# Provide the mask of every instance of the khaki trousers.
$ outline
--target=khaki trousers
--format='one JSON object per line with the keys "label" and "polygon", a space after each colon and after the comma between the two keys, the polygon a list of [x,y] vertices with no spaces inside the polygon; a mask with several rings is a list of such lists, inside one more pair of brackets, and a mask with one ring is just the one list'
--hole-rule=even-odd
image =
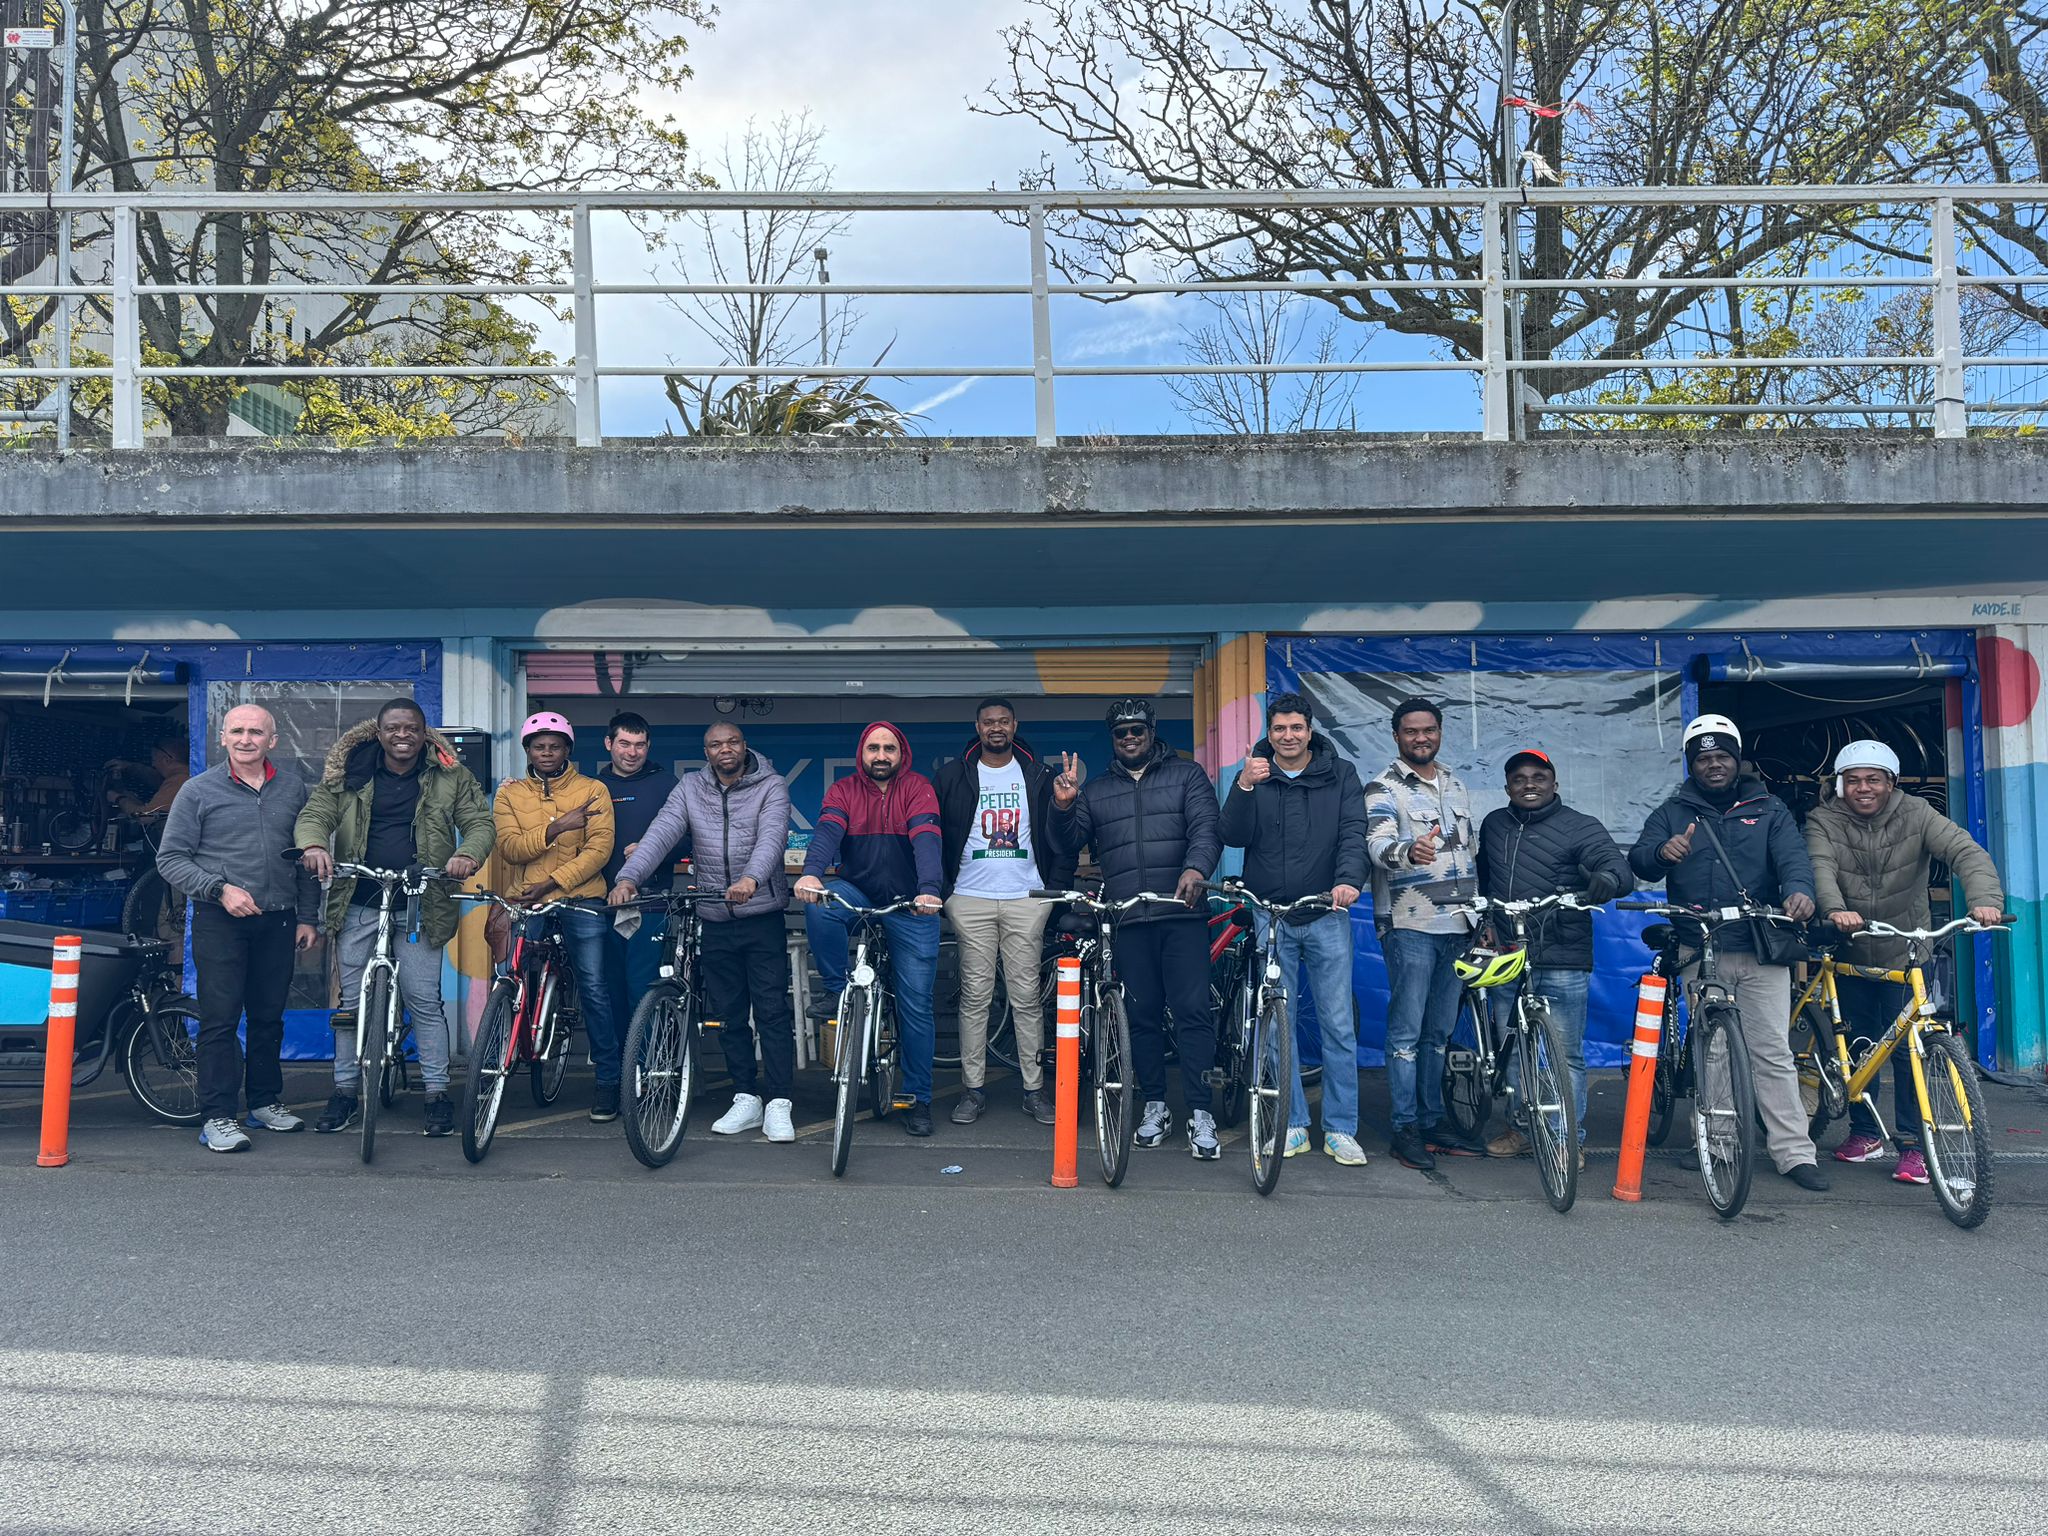
{"label": "khaki trousers", "polygon": [[[1723,950],[1717,953],[1718,980],[1735,999],[1751,1064],[1757,1106],[1766,1129],[1769,1154],[1778,1172],[1818,1160],[1799,1090],[1797,1071],[1789,1040],[1791,996],[1790,968],[1764,965],[1749,951]],[[1686,966],[1684,976],[1688,986],[1697,972],[1697,963]]]}
{"label": "khaki trousers", "polygon": [[945,912],[959,940],[960,998],[958,1028],[963,1086],[978,1089],[985,1084],[989,1015],[999,955],[1013,1018],[1020,1073],[1025,1090],[1034,1091],[1044,1086],[1040,1056],[1044,1041],[1039,975],[1043,937],[1053,904],[1028,897],[997,899],[956,893],[945,902]]}

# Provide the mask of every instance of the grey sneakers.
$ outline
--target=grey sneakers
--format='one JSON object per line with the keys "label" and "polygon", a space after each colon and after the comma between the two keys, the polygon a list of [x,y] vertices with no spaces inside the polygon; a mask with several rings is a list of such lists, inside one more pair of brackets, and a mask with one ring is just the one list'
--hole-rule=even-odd
{"label": "grey sneakers", "polygon": [[1134,1136],[1135,1144],[1140,1147],[1150,1148],[1160,1146],[1173,1126],[1173,1118],[1167,1105],[1162,1101],[1147,1101],[1144,1105],[1140,1124]]}
{"label": "grey sneakers", "polygon": [[1187,1135],[1192,1156],[1198,1160],[1214,1160],[1220,1157],[1220,1144],[1213,1115],[1207,1110],[1194,1110],[1191,1115]]}
{"label": "grey sneakers", "polygon": [[205,1121],[199,1136],[200,1144],[212,1152],[231,1153],[249,1150],[252,1144],[251,1139],[233,1119],[216,1118]]}
{"label": "grey sneakers", "polygon": [[980,1118],[986,1108],[986,1094],[982,1088],[967,1087],[951,1112],[952,1123],[963,1125],[972,1124]]}
{"label": "grey sneakers", "polygon": [[257,1108],[252,1108],[245,1118],[245,1124],[278,1133],[286,1133],[300,1131],[305,1123],[301,1118],[287,1111],[280,1102]]}

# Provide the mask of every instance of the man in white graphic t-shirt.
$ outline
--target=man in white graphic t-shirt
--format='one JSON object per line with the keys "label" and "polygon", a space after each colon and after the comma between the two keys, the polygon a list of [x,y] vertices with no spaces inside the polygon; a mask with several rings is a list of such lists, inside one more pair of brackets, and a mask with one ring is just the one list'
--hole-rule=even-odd
{"label": "man in white graphic t-shirt", "polygon": [[1053,1097],[1045,1085],[1041,1058],[1044,1031],[1039,986],[1040,955],[1051,904],[1030,896],[1035,889],[1065,889],[1073,878],[1074,862],[1058,853],[1042,834],[1049,811],[1053,774],[1018,737],[1015,710],[1007,699],[990,698],[977,708],[975,738],[961,755],[943,762],[933,779],[940,805],[947,916],[958,938],[960,963],[959,1034],[963,1093],[951,1116],[955,1124],[971,1124],[984,1112],[988,1019],[999,955],[1014,1016],[1025,1112],[1046,1125],[1054,1122]]}

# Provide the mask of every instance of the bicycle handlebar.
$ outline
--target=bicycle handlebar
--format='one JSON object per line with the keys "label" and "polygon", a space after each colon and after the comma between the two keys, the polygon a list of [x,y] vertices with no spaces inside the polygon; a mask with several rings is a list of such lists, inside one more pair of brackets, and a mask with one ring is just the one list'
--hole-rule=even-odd
{"label": "bicycle handlebar", "polygon": [[1686,918],[1700,923],[1704,928],[1716,929],[1750,919],[1770,921],[1789,926],[1803,926],[1805,920],[1793,918],[1780,910],[1766,906],[1741,904],[1713,909],[1698,908],[1666,903],[1638,902],[1616,902],[1617,910],[1637,911]]}
{"label": "bicycle handlebar", "polygon": [[1118,914],[1141,905],[1166,903],[1187,906],[1177,895],[1142,892],[1131,897],[1115,901],[1108,901],[1095,894],[1078,891],[1035,890],[1029,893],[1032,897],[1084,907],[1104,914]]}
{"label": "bicycle handlebar", "polygon": [[1564,891],[1538,898],[1507,900],[1477,895],[1466,902],[1452,904],[1444,910],[1464,910],[1480,917],[1492,911],[1515,917],[1551,908],[1594,913],[1602,911],[1604,907],[1582,902],[1575,892]]}
{"label": "bicycle handlebar", "polygon": [[1236,881],[1205,882],[1205,889],[1231,900],[1241,900],[1273,916],[1280,916],[1291,912],[1319,908],[1326,911],[1337,911],[1328,892],[1320,892],[1283,902],[1271,901],[1258,895]]}
{"label": "bicycle handlebar", "polygon": [[1849,937],[1893,938],[1911,941],[1932,942],[1957,932],[2006,934],[2011,930],[2006,925],[2016,921],[2011,914],[2002,914],[2002,922],[1998,924],[1981,924],[1968,917],[1955,919],[1934,930],[1904,930],[1884,922],[1870,922]]}
{"label": "bicycle handlebar", "polygon": [[877,918],[903,911],[914,911],[921,896],[906,898],[881,906],[863,906],[849,901],[838,893],[827,888],[822,893],[823,898],[839,905],[858,916]]}
{"label": "bicycle handlebar", "polygon": [[500,907],[516,920],[548,915],[558,910],[582,908],[584,903],[575,899],[557,898],[533,905],[523,905],[508,898],[489,892],[457,893],[456,900],[481,902]]}

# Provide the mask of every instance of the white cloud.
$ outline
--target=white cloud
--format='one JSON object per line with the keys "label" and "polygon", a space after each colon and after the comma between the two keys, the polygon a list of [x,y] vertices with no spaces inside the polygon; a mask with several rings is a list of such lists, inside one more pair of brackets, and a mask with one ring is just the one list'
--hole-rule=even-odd
{"label": "white cloud", "polygon": [[1574,628],[1581,631],[1625,630],[1654,630],[1677,624],[1710,599],[1699,596],[1672,596],[1606,600],[1594,603],[1576,620]]}
{"label": "white cloud", "polygon": [[1419,605],[1371,605],[1320,609],[1308,615],[1300,625],[1305,632],[1356,631],[1365,633],[1428,632],[1464,632],[1478,629],[1484,617],[1484,605],[1474,602],[1442,601]]}
{"label": "white cloud", "polygon": [[236,630],[225,624],[188,618],[160,618],[128,620],[115,627],[112,637],[115,641],[150,642],[234,641],[241,638]]}
{"label": "white cloud", "polygon": [[921,416],[964,395],[982,380],[978,378],[966,378],[922,401],[907,408],[906,415]]}
{"label": "white cloud", "polygon": [[597,600],[548,610],[536,623],[535,636],[546,640],[591,642],[629,640],[664,642],[829,638],[909,639],[970,637],[966,628],[930,608],[915,606],[882,606],[863,609],[847,620],[811,629],[758,607],[711,605],[685,601]]}

